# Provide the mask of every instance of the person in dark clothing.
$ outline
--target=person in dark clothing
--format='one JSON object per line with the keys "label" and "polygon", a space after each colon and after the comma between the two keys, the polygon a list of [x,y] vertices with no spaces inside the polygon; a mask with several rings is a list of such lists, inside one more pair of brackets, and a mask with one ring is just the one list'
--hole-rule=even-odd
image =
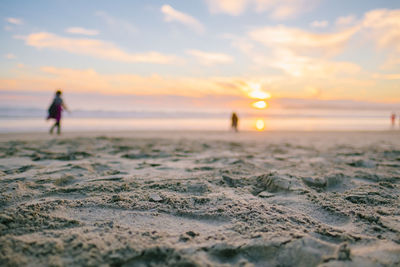
{"label": "person in dark clothing", "polygon": [[239,119],[236,113],[234,112],[233,111],[231,118],[231,126],[234,131],[235,129],[235,132],[238,132],[238,123]]}
{"label": "person in dark clothing", "polygon": [[396,114],[393,112],[391,115],[391,124],[393,128],[395,125],[396,118]]}
{"label": "person in dark clothing", "polygon": [[50,119],[54,119],[56,120],[54,124],[50,129],[50,134],[52,134],[54,130],[55,127],[57,127],[57,134],[59,135],[61,132],[61,127],[60,123],[62,115],[62,112],[64,109],[68,111],[67,107],[66,106],[61,97],[62,93],[60,90],[57,90],[53,101],[48,110],[48,115],[47,120]]}

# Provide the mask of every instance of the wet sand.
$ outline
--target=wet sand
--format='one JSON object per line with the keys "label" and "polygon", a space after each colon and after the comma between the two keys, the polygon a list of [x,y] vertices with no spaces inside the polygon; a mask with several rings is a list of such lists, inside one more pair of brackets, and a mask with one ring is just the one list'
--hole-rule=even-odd
{"label": "wet sand", "polygon": [[0,265],[57,266],[260,266],[400,266],[400,132],[383,132],[281,132],[259,133],[192,132],[68,133],[60,137],[51,137],[46,134],[0,134]]}

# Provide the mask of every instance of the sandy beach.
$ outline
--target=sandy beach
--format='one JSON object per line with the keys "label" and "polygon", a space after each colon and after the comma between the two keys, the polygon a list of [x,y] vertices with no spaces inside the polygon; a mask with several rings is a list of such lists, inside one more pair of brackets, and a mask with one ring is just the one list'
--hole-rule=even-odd
{"label": "sandy beach", "polygon": [[0,134],[0,265],[5,266],[400,266],[400,131],[372,132],[241,132],[171,132],[67,133],[59,137],[45,134]]}

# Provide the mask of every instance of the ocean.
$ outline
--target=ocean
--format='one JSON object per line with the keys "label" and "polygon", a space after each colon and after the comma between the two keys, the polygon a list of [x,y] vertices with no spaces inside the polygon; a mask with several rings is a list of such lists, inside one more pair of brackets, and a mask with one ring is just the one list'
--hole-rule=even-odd
{"label": "ocean", "polygon": [[[165,130],[224,131],[230,130],[230,112],[224,111],[147,111],[140,110],[132,111],[72,110],[71,114],[64,111],[61,130],[70,132],[91,131],[136,131],[148,130],[161,131]],[[239,118],[239,130],[244,131],[381,131],[399,128],[399,120],[393,128],[390,121],[391,111],[381,110],[340,110],[318,109],[289,109],[283,110],[272,109],[259,111],[237,111]],[[24,109],[20,108],[0,108],[0,133],[25,132],[47,132],[53,121],[46,121],[46,110],[31,108]]]}

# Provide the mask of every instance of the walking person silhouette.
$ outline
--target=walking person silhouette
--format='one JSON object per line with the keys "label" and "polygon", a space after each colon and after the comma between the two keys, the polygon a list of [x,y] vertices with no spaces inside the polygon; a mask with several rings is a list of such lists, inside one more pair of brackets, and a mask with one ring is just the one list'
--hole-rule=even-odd
{"label": "walking person silhouette", "polygon": [[233,111],[231,118],[231,125],[232,129],[236,132],[238,132],[238,123],[239,119],[236,113],[234,112]]}
{"label": "walking person silhouette", "polygon": [[50,134],[52,134],[54,130],[55,127],[57,127],[57,134],[60,135],[61,131],[61,123],[60,125],[63,110],[68,110],[62,98],[61,97],[62,93],[61,90],[57,90],[53,101],[48,110],[48,115],[47,120],[51,119],[55,119],[55,123],[54,124],[50,129]]}

